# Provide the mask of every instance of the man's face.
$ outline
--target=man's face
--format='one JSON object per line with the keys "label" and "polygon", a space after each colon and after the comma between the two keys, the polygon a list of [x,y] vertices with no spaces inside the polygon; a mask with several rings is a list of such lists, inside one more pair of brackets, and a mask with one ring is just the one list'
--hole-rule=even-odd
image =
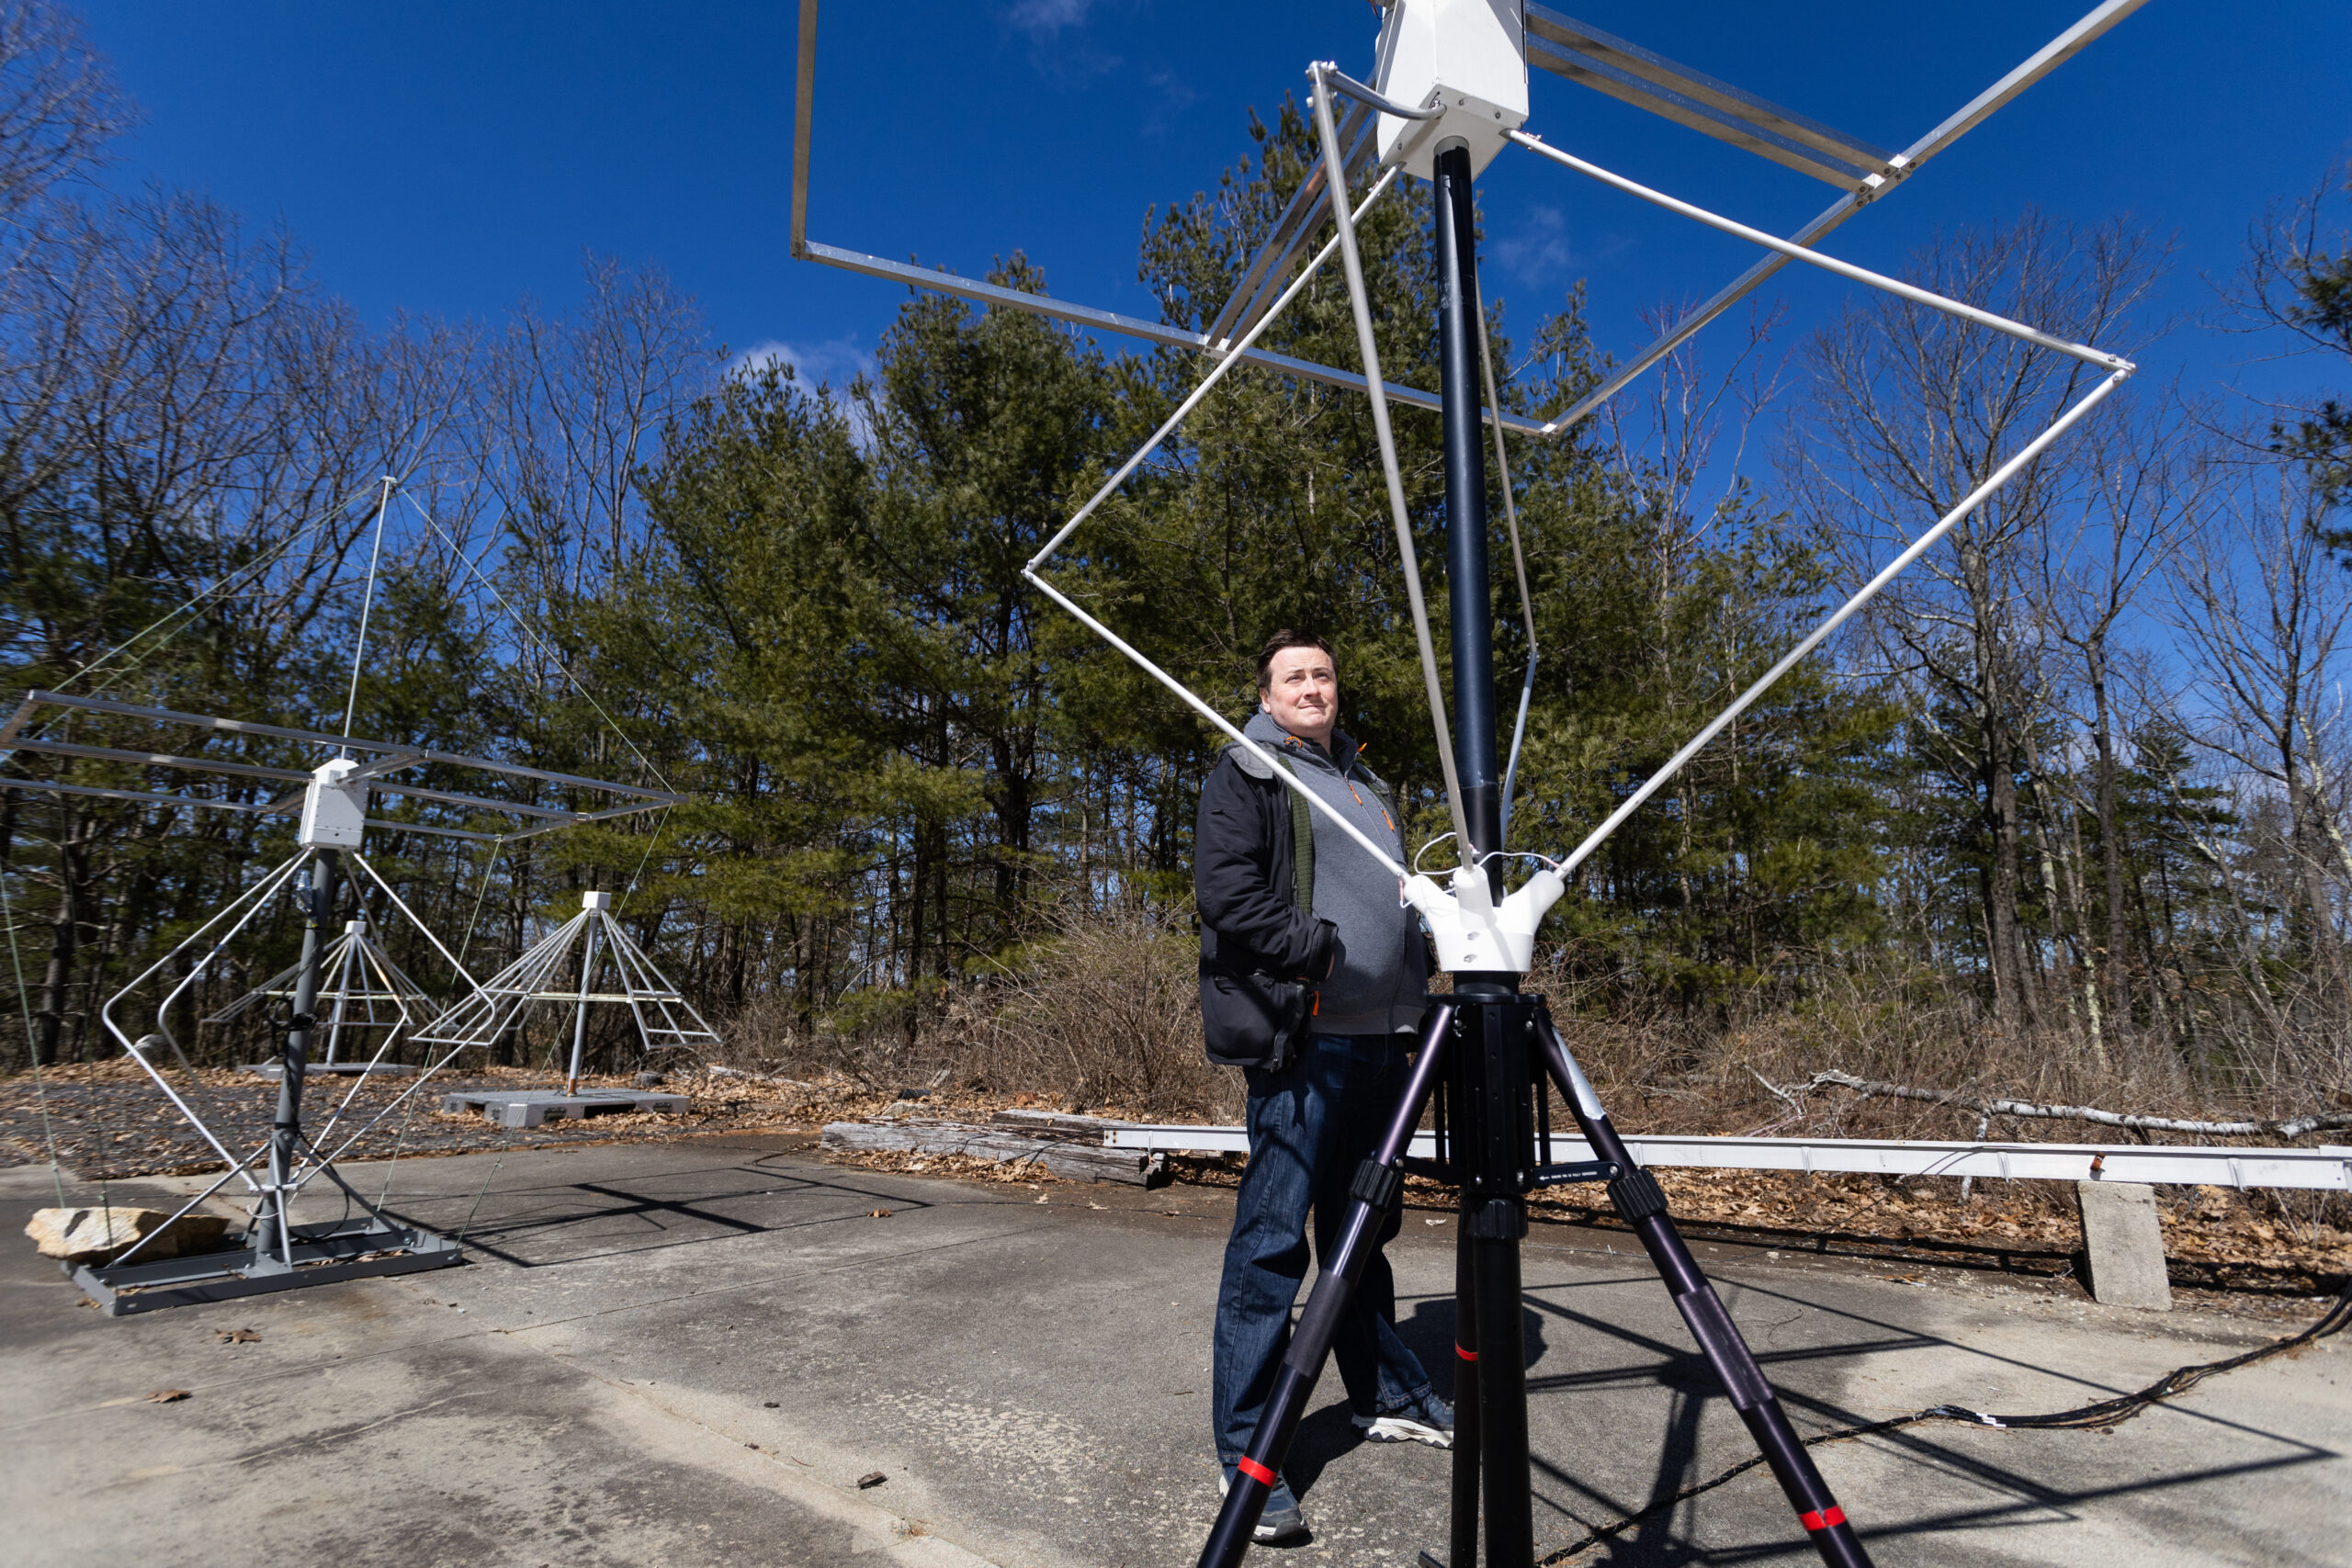
{"label": "man's face", "polygon": [[1328,748],[1336,721],[1337,682],[1330,658],[1317,648],[1308,647],[1282,649],[1272,656],[1261,705],[1288,733]]}

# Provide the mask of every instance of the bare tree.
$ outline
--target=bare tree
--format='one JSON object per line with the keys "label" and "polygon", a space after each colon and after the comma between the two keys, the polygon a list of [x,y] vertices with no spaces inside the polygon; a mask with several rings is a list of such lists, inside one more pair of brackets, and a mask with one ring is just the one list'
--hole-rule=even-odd
{"label": "bare tree", "polygon": [[2191,659],[2188,705],[2205,716],[2196,739],[2229,768],[2267,786],[2282,807],[2283,894],[2296,913],[2295,928],[2313,969],[2343,987],[2352,983],[2345,966],[2333,877],[2352,878],[2352,853],[2332,805],[2341,794],[2331,762],[2342,745],[2338,688],[2352,627],[2352,593],[2313,525],[2316,502],[2308,476],[2296,468],[2278,468],[2236,484],[2211,524],[2188,536],[2176,586],[2175,627]]}
{"label": "bare tree", "polygon": [[[2078,698],[2080,707],[2066,717],[2088,740],[2093,753],[2088,801],[2071,800],[2077,920],[2092,1048],[2105,1063],[2105,1033],[2110,1022],[2129,1027],[2132,1006],[2129,979],[2130,938],[2125,869],[2126,835],[2119,806],[2120,734],[2118,663],[2139,613],[2139,601],[2151,578],[2167,562],[2177,536],[2199,524],[2217,474],[2212,464],[2198,460],[2190,414],[2173,398],[2150,408],[2105,410],[2087,428],[2075,466],[2083,478],[2079,504],[2061,525],[2040,530],[2031,541],[2029,586],[2041,635],[2063,657],[2061,669],[2045,672],[2041,690],[2053,705]],[[2092,932],[2078,814],[2086,805],[2098,826],[2103,930]],[[2036,772],[2068,796],[2077,795],[2073,769],[2054,777]]]}
{"label": "bare tree", "polygon": [[[1792,485],[1804,510],[1836,540],[1847,571],[1859,578],[1948,511],[2085,390],[2089,369],[2081,362],[1883,295],[1872,295],[1815,337],[1810,354],[1812,412],[1790,461]],[[1954,529],[1950,542],[1878,602],[1869,629],[1886,663],[1919,687],[1921,706],[1948,705],[1962,721],[1946,728],[1955,768],[1975,780],[1988,862],[1981,891],[1996,1014],[2012,1025],[2035,1016],[2027,934],[2021,930],[2022,816],[2017,781],[2025,759],[2019,737],[2036,707],[2015,556],[2021,541],[2053,525],[2077,497],[2077,476],[2062,456],[2035,463]],[[2114,347],[2153,283],[2161,258],[2144,238],[2113,226],[2080,232],[2030,214],[2001,231],[1969,231],[1917,254],[1906,272],[1919,285],[2078,340]]]}
{"label": "bare tree", "polygon": [[527,554],[541,594],[578,595],[602,584],[627,562],[643,534],[636,478],[650,436],[693,395],[706,389],[707,363],[698,310],[658,268],[627,269],[611,259],[590,256],[585,266],[586,299],[573,315],[551,317],[528,299],[516,308],[482,366],[480,407],[471,425],[479,472]]}
{"label": "bare tree", "polygon": [[72,14],[35,0],[13,0],[0,6],[0,219],[17,219],[58,184],[85,173],[131,118],[103,62],[83,38],[78,21]]}

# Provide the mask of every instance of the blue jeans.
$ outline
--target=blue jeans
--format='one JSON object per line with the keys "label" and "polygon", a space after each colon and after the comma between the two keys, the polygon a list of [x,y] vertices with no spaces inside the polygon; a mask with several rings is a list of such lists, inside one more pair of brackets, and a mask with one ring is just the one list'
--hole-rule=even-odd
{"label": "blue jeans", "polygon": [[[1370,1155],[1406,1081],[1413,1034],[1315,1036],[1299,1058],[1279,1073],[1247,1068],[1249,1154],[1225,1259],[1216,1322],[1213,1418],[1219,1458],[1228,1465],[1246,1452],[1291,1337],[1291,1313],[1310,1260],[1306,1232],[1311,1208],[1317,1257],[1328,1259],[1350,1206],[1349,1189],[1359,1164]],[[1400,1224],[1401,1208],[1387,1214],[1334,1339],[1333,1352],[1351,1403],[1360,1413],[1394,1405],[1429,1391],[1429,1374],[1396,1334],[1393,1273],[1383,1249]]]}

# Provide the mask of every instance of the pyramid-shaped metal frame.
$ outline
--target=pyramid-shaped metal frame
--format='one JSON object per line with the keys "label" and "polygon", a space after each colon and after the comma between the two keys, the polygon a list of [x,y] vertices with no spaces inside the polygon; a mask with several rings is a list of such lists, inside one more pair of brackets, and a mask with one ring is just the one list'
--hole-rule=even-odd
{"label": "pyramid-shaped metal frame", "polygon": [[[538,1003],[571,1003],[581,1020],[591,1003],[627,1004],[646,1053],[719,1044],[719,1036],[662,973],[594,893],[580,912],[539,940],[516,959],[413,1036],[424,1044],[451,1049],[489,1046]],[[598,966],[607,955],[620,984],[617,990],[594,990]],[[583,937],[589,939],[573,983],[567,987],[560,978]],[[578,1073],[577,1041],[571,1077]]]}
{"label": "pyramid-shaped metal frame", "polygon": [[[316,1065],[335,1065],[344,1032],[386,1031],[370,1059],[371,1063],[391,1055],[420,1021],[434,1016],[442,1007],[392,960],[371,933],[363,916],[346,922],[345,932],[320,954],[317,1000],[324,1028],[324,1047]],[[301,966],[299,961],[202,1021],[209,1025],[227,1025],[279,1003],[291,1006]]]}

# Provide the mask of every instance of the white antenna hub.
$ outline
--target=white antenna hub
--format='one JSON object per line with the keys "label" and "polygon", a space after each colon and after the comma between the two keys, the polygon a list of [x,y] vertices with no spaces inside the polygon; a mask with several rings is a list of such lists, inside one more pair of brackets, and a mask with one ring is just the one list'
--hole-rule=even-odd
{"label": "white antenna hub", "polygon": [[358,848],[362,841],[370,792],[366,782],[345,783],[348,776],[358,770],[360,763],[349,759],[335,759],[318,766],[305,789],[297,840],[304,848]]}
{"label": "white antenna hub", "polygon": [[1486,871],[1474,867],[1461,867],[1453,874],[1451,893],[1425,874],[1412,875],[1405,885],[1406,896],[1428,926],[1437,949],[1440,968],[1450,973],[1473,972],[1526,974],[1531,967],[1535,932],[1545,913],[1566,890],[1559,874],[1546,865],[1498,906],[1492,901]]}
{"label": "white antenna hub", "polygon": [[597,910],[608,908],[612,897],[610,892],[601,891],[583,892],[582,898],[582,910]]}
{"label": "white antenna hub", "polygon": [[1376,89],[1399,104],[1444,111],[1435,119],[1416,121],[1384,114],[1379,121],[1378,148],[1381,161],[1426,180],[1433,176],[1433,156],[1441,144],[1458,138],[1468,146],[1474,175],[1483,170],[1529,115],[1529,95],[1521,0],[1393,0],[1378,41]]}

